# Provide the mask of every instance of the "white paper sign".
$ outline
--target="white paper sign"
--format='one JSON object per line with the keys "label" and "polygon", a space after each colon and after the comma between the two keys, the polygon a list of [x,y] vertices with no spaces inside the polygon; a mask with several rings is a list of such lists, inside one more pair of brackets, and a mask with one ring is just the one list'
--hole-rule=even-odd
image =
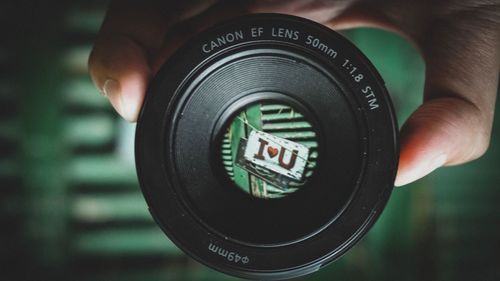
{"label": "white paper sign", "polygon": [[306,166],[309,153],[309,149],[305,146],[301,144],[282,138],[260,131],[252,130],[248,138],[244,154],[244,158],[248,161],[275,172],[297,180],[301,180]]}

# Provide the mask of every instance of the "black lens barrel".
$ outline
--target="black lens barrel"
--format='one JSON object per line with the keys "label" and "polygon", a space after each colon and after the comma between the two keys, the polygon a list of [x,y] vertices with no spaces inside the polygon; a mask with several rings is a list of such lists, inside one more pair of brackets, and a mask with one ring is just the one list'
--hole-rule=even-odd
{"label": "black lens barrel", "polygon": [[[211,28],[197,35],[176,52],[163,66],[150,85],[139,120],[136,133],[136,156],[137,172],[143,193],[155,220],[174,243],[195,259],[222,272],[245,278],[260,279],[284,279],[310,273],[341,256],[365,234],[382,211],[392,190],[398,161],[398,132],[393,108],[383,80],[369,61],[354,45],[337,33],[319,24],[297,17],[274,14],[259,14],[241,17]],[[301,112],[317,134],[317,158],[314,172],[303,188],[285,197],[273,200],[256,198],[240,191],[228,177],[221,160],[221,146],[228,124],[244,107],[261,102],[272,102],[289,105]]]}

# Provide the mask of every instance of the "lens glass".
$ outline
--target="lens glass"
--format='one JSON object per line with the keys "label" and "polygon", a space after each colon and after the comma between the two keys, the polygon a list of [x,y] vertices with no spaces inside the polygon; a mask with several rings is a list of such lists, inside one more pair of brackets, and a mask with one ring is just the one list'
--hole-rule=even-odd
{"label": "lens glass", "polygon": [[227,174],[237,187],[254,197],[266,199],[282,198],[300,189],[312,175],[316,166],[316,160],[318,156],[318,147],[317,136],[311,124],[301,112],[286,104],[273,102],[262,102],[249,105],[240,110],[228,123],[222,142],[221,149],[222,161]]}

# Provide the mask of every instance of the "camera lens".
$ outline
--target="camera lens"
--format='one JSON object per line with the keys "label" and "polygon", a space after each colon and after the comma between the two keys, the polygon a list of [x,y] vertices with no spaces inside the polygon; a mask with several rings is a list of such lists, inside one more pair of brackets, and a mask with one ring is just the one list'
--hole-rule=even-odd
{"label": "camera lens", "polygon": [[136,165],[141,187],[152,214],[158,224],[173,242],[195,259],[222,272],[245,278],[272,279],[286,279],[309,273],[338,258],[356,243],[368,230],[383,209],[393,188],[398,156],[397,127],[391,103],[383,82],[375,69],[359,50],[340,35],[322,25],[297,17],[274,14],[258,14],[241,17],[218,25],[198,34],[167,60],[150,85],[139,120],[136,133]]}

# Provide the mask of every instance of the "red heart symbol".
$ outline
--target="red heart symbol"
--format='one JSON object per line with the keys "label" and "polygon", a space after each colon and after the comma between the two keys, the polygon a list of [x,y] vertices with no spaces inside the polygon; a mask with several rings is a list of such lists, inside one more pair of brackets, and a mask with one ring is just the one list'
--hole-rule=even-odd
{"label": "red heart symbol", "polygon": [[267,151],[269,155],[271,158],[275,157],[278,153],[278,149],[270,146],[268,146]]}

